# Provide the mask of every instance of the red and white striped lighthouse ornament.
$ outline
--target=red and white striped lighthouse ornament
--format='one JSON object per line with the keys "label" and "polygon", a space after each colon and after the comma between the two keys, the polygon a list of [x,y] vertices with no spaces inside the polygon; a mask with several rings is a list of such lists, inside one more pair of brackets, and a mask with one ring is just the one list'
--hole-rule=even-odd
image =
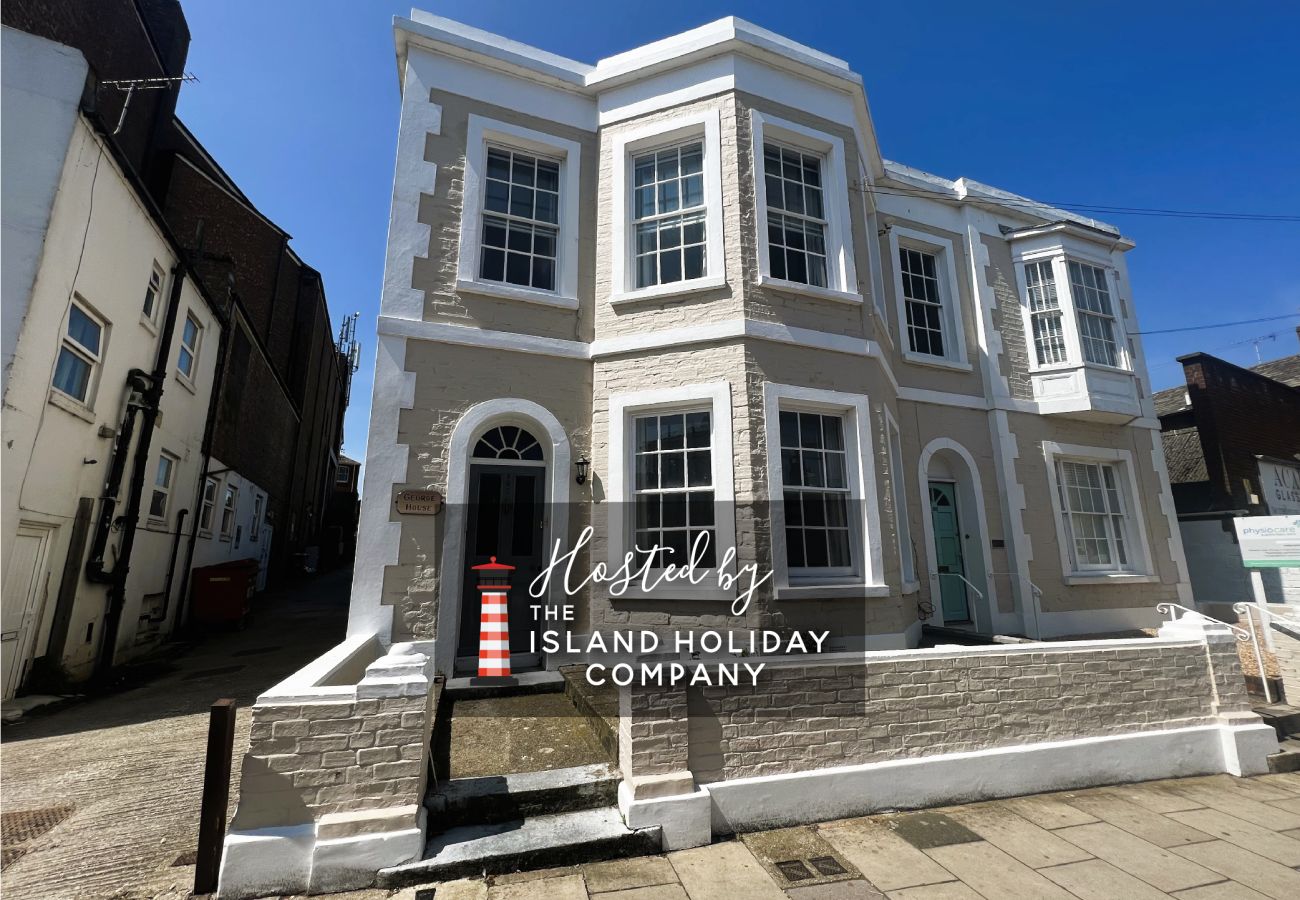
{"label": "red and white striped lighthouse ornament", "polygon": [[497,562],[493,555],[490,562],[472,567],[479,575],[477,588],[481,593],[480,639],[478,673],[479,678],[492,678],[497,683],[511,675],[508,623],[508,608],[509,574],[515,567]]}

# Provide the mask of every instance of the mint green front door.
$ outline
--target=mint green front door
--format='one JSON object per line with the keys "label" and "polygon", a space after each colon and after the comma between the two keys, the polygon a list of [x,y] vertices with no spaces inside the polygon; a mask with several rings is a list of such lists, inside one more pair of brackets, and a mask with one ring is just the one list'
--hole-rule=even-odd
{"label": "mint green front door", "polygon": [[934,538],[934,547],[944,624],[970,623],[971,619],[966,583],[963,579],[965,572],[955,487],[952,482],[930,482],[929,486]]}

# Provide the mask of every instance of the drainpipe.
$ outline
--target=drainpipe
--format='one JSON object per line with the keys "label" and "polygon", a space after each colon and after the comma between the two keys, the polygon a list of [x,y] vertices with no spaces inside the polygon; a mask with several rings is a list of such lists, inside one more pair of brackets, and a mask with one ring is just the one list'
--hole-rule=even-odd
{"label": "drainpipe", "polygon": [[155,624],[165,622],[169,611],[176,564],[184,521],[189,512],[188,508],[178,511],[176,529],[173,533],[173,541],[164,586],[164,600],[160,611],[155,615],[150,617],[149,622]]}
{"label": "drainpipe", "polygon": [[211,461],[211,450],[218,408],[224,388],[227,354],[233,330],[236,326],[234,315],[234,279],[232,275],[228,278],[226,308],[222,317],[213,383],[210,395],[200,453],[200,474],[193,507],[198,510],[192,521],[184,568],[185,575],[178,598],[177,613],[172,626],[172,636],[179,635],[185,626],[195,546],[199,537],[202,515],[204,489],[208,478],[221,472],[209,472],[208,467]]}
{"label": "drainpipe", "polygon": [[[104,552],[112,525],[117,485],[111,484],[106,490],[91,557],[87,565],[87,576],[90,580],[109,584],[105,622],[95,669],[96,676],[106,675],[113,667],[120,624],[126,598],[126,586],[137,528],[150,450],[171,355],[172,340],[178,313],[185,272],[183,263],[179,262],[172,269],[172,284],[153,371],[150,375],[133,369],[127,381],[134,389],[139,382],[146,383],[139,402],[141,432],[135,450],[125,512],[122,517],[123,535],[112,571],[104,571]],[[119,435],[118,446],[122,453],[124,467],[126,444]],[[128,401],[127,426],[132,420],[134,414]],[[113,470],[119,470],[118,457],[115,452]]]}

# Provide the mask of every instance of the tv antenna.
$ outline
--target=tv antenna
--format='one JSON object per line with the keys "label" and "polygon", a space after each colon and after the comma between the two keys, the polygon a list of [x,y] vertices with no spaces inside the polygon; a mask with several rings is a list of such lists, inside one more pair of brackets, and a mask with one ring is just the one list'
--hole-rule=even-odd
{"label": "tv antenna", "polygon": [[1252,338],[1240,340],[1232,343],[1235,345],[1239,345],[1248,343],[1253,345],[1257,359],[1257,364],[1262,362],[1262,356],[1260,350],[1260,345],[1265,342],[1270,341],[1275,341],[1277,337],[1277,331],[1269,334]]}
{"label": "tv antenna", "polygon": [[198,78],[193,74],[188,72],[178,76],[154,77],[134,79],[109,80],[100,82],[101,85],[113,87],[127,94],[116,126],[112,133],[114,137],[121,131],[134,94],[138,90],[166,90],[178,83],[198,83]]}

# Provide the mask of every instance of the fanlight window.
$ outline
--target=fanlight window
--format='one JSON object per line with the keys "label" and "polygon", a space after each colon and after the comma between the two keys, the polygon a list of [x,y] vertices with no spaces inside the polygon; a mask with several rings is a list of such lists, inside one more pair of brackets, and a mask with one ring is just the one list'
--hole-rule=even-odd
{"label": "fanlight window", "polygon": [[473,453],[474,458],[502,460],[544,461],[543,450],[538,441],[528,432],[515,426],[503,425],[490,430],[478,440]]}

